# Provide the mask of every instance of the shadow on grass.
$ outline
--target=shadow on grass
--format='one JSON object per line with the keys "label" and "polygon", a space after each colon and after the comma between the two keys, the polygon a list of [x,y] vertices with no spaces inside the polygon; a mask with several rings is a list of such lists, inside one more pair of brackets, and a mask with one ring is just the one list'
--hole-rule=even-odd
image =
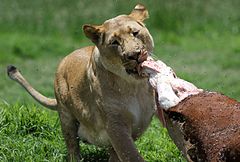
{"label": "shadow on grass", "polygon": [[109,155],[106,148],[105,149],[103,148],[99,148],[95,146],[91,145],[81,144],[80,142],[80,148],[81,154],[83,158],[82,162],[108,162],[109,156]]}

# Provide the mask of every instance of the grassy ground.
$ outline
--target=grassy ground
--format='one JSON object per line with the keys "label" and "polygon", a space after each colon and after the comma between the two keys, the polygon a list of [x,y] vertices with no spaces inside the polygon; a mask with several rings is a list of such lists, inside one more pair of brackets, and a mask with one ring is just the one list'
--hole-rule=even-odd
{"label": "grassy ground", "polygon": [[[54,74],[58,63],[64,56],[76,49],[91,44],[82,34],[80,27],[83,23],[100,23],[104,20],[120,13],[129,12],[136,2],[132,0],[130,5],[124,1],[116,1],[108,0],[105,10],[101,10],[101,5],[94,2],[80,1],[70,4],[63,1],[20,1],[11,1],[1,0],[0,11],[0,140],[0,161],[62,161],[66,155],[66,150],[59,124],[58,115],[54,112],[49,111],[40,106],[18,85],[9,79],[6,74],[6,65],[11,64],[16,65],[31,84],[46,96],[54,97],[53,86]],[[238,7],[234,8],[240,1],[234,0],[218,3],[214,0],[208,1],[203,0],[202,3],[193,2],[186,5],[187,0],[178,2],[170,1],[159,1],[158,7],[153,1],[143,1],[149,8],[152,19],[148,20],[147,24],[155,40],[155,47],[154,54],[172,67],[178,75],[204,89],[221,92],[240,101],[240,86],[239,82],[240,66],[240,45],[239,23],[236,23],[239,17]],[[154,162],[185,161],[169,137],[166,129],[162,128],[158,120],[154,118],[148,130],[136,143],[141,153],[147,161]],[[86,161],[107,161],[108,156],[106,150],[81,143],[81,151]],[[90,6],[94,6],[94,11]],[[187,18],[187,14],[192,15]]]}
{"label": "grassy ground", "polygon": [[[233,98],[240,99],[240,86],[237,84],[239,80],[240,54],[240,39],[239,35],[228,34],[208,33],[204,34],[200,33],[196,33],[190,36],[185,36],[168,33],[162,33],[153,29],[152,34],[155,41],[155,49],[154,54],[172,67],[180,77],[190,81],[205,89],[221,92]],[[76,40],[66,36],[63,38],[56,36],[51,36],[31,35],[27,33],[5,33],[0,35],[0,48],[1,52],[0,59],[1,74],[0,89],[1,87],[0,96],[1,99],[11,103],[15,102],[17,100],[23,103],[28,102],[32,102],[32,99],[28,97],[28,94],[22,91],[17,84],[13,84],[6,75],[6,66],[10,64],[16,65],[28,79],[30,83],[40,91],[49,97],[53,97],[53,88],[54,74],[58,63],[64,56],[76,49],[88,45],[92,45],[89,40],[86,39]]]}
{"label": "grassy ground", "polygon": [[[32,99],[22,88],[7,77],[5,69],[6,65],[11,64],[15,64],[22,72],[33,86],[49,97],[53,97],[53,86],[54,72],[59,61],[68,53],[77,48],[91,43],[88,40],[80,41],[65,37],[64,40],[57,37],[34,35],[30,35],[26,33],[11,33],[3,34],[0,39],[1,48],[1,69],[0,94],[1,101],[0,108],[0,136],[1,140],[0,149],[0,161],[62,161],[65,157],[66,151],[60,128],[59,121],[56,113],[44,109],[35,103]],[[240,39],[239,35],[224,35],[216,34],[208,35],[196,34],[191,36],[179,36],[175,34],[167,34],[156,31],[153,31],[156,46],[155,51],[155,55],[160,58],[173,67],[179,76],[192,82],[201,88],[221,92],[233,98],[240,99],[239,71],[240,59],[240,51],[239,47]],[[180,154],[176,147],[172,142],[167,133],[166,129],[162,128],[158,120],[154,118],[153,122],[147,132],[137,142],[137,146],[146,160],[151,162],[160,161],[166,162],[171,161],[185,161]],[[85,161],[106,161],[108,156],[104,149],[94,147],[82,144],[82,151]]]}
{"label": "grassy ground", "polygon": [[[63,161],[66,157],[66,150],[59,124],[59,121],[56,114],[48,111],[44,111],[38,106],[32,104],[24,105],[20,104],[10,105],[2,103],[0,106],[0,128],[1,126],[0,135],[1,140],[0,143],[0,161],[51,161]],[[151,126],[142,138],[137,141],[137,145],[140,150],[142,155],[146,158],[147,161],[162,161],[166,162],[171,161],[184,161],[179,152],[169,138],[166,130],[161,127],[158,121],[154,119]],[[85,162],[107,162],[109,156],[104,148],[98,148],[94,146],[80,143],[81,148],[81,152]]]}

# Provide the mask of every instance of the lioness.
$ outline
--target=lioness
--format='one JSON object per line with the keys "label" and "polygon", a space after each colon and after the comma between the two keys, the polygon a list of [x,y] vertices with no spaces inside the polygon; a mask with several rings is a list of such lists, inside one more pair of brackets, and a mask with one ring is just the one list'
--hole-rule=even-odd
{"label": "lioness", "polygon": [[121,15],[106,21],[101,25],[97,26],[91,25],[84,25],[83,30],[85,34],[95,45],[77,50],[64,58],[59,65],[56,73],[55,84],[55,93],[56,99],[50,99],[42,95],[32,88],[30,84],[26,81],[14,66],[8,66],[8,72],[9,76],[21,84],[38,102],[47,107],[58,111],[61,122],[62,129],[68,152],[68,161],[80,161],[81,158],[79,150],[79,138],[87,141],[90,143],[101,146],[107,146],[111,148],[109,161],[134,162],[139,162],[144,161],[134,145],[134,140],[138,138],[144,132],[148,126],[154,113],[155,104],[153,91],[147,82],[147,78],[141,78],[137,72],[137,66],[144,61],[147,56],[153,49],[154,44],[152,37],[143,22],[148,16],[148,12],[143,5],[137,5],[129,15]]}

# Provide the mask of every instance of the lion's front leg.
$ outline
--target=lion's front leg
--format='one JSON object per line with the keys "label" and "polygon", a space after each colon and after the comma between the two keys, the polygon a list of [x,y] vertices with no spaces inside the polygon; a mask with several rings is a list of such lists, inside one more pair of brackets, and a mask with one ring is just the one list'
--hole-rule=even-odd
{"label": "lion's front leg", "polygon": [[121,162],[118,157],[114,149],[112,147],[110,150],[109,148],[110,157],[108,162]]}
{"label": "lion's front leg", "polygon": [[[119,161],[124,162],[144,162],[144,160],[141,156],[137,150],[132,137],[130,129],[130,123],[129,125],[125,119],[119,114],[108,114],[106,126],[107,132],[109,136],[111,144],[112,144],[113,148],[116,153],[117,157],[118,157]],[[116,159],[115,157],[111,157],[110,160],[114,158]],[[114,154],[113,154],[110,156],[114,156]]]}

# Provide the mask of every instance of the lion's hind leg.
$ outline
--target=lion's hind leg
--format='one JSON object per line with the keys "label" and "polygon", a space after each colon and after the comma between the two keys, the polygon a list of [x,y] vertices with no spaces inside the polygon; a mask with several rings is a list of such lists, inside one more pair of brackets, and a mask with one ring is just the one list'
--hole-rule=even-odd
{"label": "lion's hind leg", "polygon": [[79,124],[75,117],[65,108],[60,111],[59,112],[59,116],[61,121],[61,125],[63,134],[67,148],[68,152],[68,161],[72,162],[73,161],[79,162],[81,161],[81,157],[80,153],[79,144],[78,130]]}

